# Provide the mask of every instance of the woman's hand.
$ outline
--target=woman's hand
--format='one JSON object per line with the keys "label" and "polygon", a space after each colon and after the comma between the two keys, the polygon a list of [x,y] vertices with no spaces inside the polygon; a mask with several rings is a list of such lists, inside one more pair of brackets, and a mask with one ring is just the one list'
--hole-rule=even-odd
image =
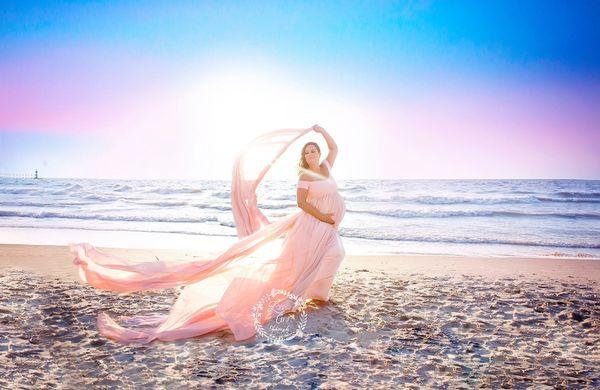
{"label": "woman's hand", "polygon": [[335,224],[335,221],[330,217],[334,214],[332,213],[326,213],[328,214],[323,214],[323,218],[320,220],[326,223],[333,224],[331,225]]}
{"label": "woman's hand", "polygon": [[324,128],[316,124],[312,126],[312,128],[315,132],[320,133],[324,130]]}

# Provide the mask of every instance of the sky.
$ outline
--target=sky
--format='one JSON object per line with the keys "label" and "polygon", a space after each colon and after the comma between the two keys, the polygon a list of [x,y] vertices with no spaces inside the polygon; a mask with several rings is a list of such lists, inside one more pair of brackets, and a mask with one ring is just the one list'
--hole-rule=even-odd
{"label": "sky", "polygon": [[[0,10],[0,173],[30,173],[37,168],[43,177],[84,177],[134,179],[230,179],[234,154],[257,135],[281,128],[306,128],[320,123],[338,143],[339,152],[334,168],[337,179],[440,179],[565,178],[600,179],[600,3],[593,1],[280,1],[274,2],[228,1],[67,1],[20,1],[3,1]],[[327,146],[320,134],[311,133],[299,141],[274,168],[272,177],[294,180],[301,143],[316,140],[326,156]]]}

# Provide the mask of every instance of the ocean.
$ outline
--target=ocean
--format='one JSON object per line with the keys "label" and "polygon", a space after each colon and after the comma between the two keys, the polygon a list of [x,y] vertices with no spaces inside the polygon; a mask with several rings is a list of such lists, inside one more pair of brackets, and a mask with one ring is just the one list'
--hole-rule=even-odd
{"label": "ocean", "polygon": [[[345,180],[335,179],[348,209],[339,231],[348,254],[443,254],[450,255],[600,258],[600,180]],[[47,244],[65,245],[71,242],[86,241],[98,246],[196,249],[214,253],[220,252],[237,239],[230,203],[230,181],[63,179],[16,179],[0,178],[0,243]],[[295,182],[265,180],[258,189],[259,206],[270,220],[275,220],[298,210],[295,197]]]}

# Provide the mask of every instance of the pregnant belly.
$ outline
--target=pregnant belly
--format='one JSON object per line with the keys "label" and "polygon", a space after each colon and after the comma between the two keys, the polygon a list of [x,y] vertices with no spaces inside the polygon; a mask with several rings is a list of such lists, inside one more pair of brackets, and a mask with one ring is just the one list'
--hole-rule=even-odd
{"label": "pregnant belly", "polygon": [[344,217],[345,213],[345,205],[341,197],[325,197],[319,198],[313,200],[313,205],[323,214],[333,214],[331,217],[335,222],[334,226],[337,228]]}

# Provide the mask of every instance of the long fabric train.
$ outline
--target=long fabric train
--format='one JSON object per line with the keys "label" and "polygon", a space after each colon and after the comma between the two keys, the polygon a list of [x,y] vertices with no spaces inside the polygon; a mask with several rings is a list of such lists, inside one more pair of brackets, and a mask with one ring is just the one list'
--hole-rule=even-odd
{"label": "long fabric train", "polygon": [[[256,189],[272,165],[288,148],[296,140],[312,129],[277,129],[258,137],[237,155],[233,169],[231,193],[232,210],[239,240],[215,258],[189,261],[154,261],[140,262],[119,258],[103,252],[87,243],[71,244],[70,249],[76,256],[72,263],[77,265],[81,280],[99,289],[125,293],[146,290],[155,290],[184,286],[168,314],[156,314],[121,317],[121,325],[104,312],[99,314],[97,320],[98,331],[103,335],[123,343],[148,343],[155,339],[166,341],[196,336],[229,328],[237,340],[250,339],[256,332],[250,311],[265,293],[270,292],[272,288],[290,290],[300,295],[307,290],[316,277],[314,265],[327,256],[328,245],[320,244],[311,249],[310,268],[299,276],[298,267],[291,258],[282,259],[283,253],[273,259],[258,259],[248,257],[263,246],[289,232],[304,212],[300,210],[273,223],[259,210]],[[265,323],[271,318],[265,311],[260,322]]]}

